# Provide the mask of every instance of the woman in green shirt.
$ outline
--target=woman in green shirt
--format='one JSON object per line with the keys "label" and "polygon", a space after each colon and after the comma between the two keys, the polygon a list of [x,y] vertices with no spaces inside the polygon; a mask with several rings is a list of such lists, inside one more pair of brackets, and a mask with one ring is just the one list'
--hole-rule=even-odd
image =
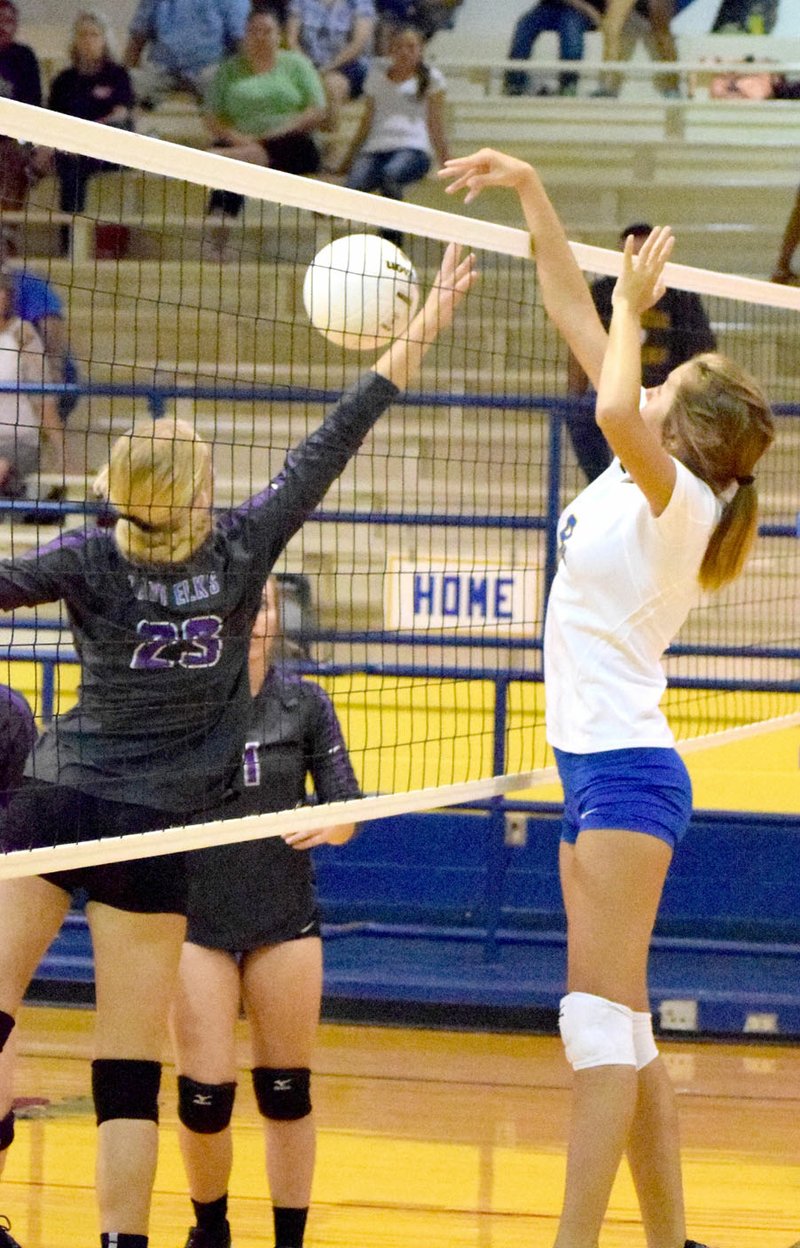
{"label": "woman in green shirt", "polygon": [[[322,83],[311,61],[300,52],[286,50],[281,47],[282,21],[279,6],[261,4],[249,16],[240,52],[222,62],[214,78],[207,98],[204,119],[212,137],[211,149],[236,159],[296,174],[316,173],[320,166],[320,154],[313,136],[325,115],[325,97]],[[235,217],[241,208],[243,197],[228,191],[214,190],[209,200],[209,212]]]}

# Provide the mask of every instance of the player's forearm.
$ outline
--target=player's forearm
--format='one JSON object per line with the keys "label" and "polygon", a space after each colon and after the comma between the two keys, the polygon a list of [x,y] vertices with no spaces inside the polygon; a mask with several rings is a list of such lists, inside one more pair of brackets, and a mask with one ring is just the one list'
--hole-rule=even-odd
{"label": "player's forearm", "polygon": [[534,255],[545,308],[592,383],[598,385],[607,338],[584,277],[575,260],[563,226],[535,170],[529,168],[516,185],[527,226],[531,235]]}
{"label": "player's forearm", "polygon": [[375,364],[374,371],[402,390],[406,390],[411,382],[415,380],[420,373],[423,361],[438,333],[438,327],[435,329],[424,307],[411,321],[403,337],[396,339]]}
{"label": "player's forearm", "polygon": [[639,404],[641,381],[641,318],[627,302],[617,302],[614,307],[609,334],[609,344],[605,356],[599,381],[596,412],[597,422],[614,447],[614,430],[639,418]]}

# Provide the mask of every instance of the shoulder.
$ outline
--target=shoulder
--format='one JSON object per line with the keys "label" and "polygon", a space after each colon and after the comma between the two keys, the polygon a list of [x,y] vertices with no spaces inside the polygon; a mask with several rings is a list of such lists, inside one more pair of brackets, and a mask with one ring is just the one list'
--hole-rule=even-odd
{"label": "shoulder", "polygon": [[32,67],[38,68],[38,59],[35,52],[31,46],[20,43],[17,43],[13,45],[17,59],[22,63],[26,62]]}
{"label": "shoulder", "polygon": [[673,459],[676,469],[676,478],[671,497],[663,512],[654,521],[661,535],[675,536],[679,540],[686,537],[693,530],[700,536],[710,536],[721,514],[722,504],[709,485],[696,476],[679,459]]}
{"label": "shoulder", "polygon": [[51,93],[55,93],[67,87],[72,85],[78,74],[73,65],[62,70],[53,78],[51,86]]}

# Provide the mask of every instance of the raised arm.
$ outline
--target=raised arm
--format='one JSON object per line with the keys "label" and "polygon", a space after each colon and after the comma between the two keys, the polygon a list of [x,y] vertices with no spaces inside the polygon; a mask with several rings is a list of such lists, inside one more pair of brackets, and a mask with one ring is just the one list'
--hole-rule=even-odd
{"label": "raised arm", "polygon": [[475,257],[471,254],[461,259],[461,248],[451,243],[447,248],[443,262],[422,308],[411,321],[406,331],[377,361],[374,371],[404,390],[417,376],[427,351],[442,331],[449,327],[459,304],[475,283],[477,276]]}
{"label": "raised arm", "polygon": [[663,270],[672,248],[674,240],[668,228],[653,230],[638,254],[633,255],[633,238],[626,239],[622,272],[615,287],[608,347],[603,364],[598,390],[596,417],[598,425],[633,480],[646,496],[654,516],[662,513],[671,498],[676,478],[675,462],[663,446],[661,428],[674,384],[669,378],[649,402],[644,414],[640,412],[641,360],[641,315],[659,300],[664,293]]}
{"label": "raised arm", "polygon": [[607,343],[607,336],[598,315],[585,279],[574,258],[561,222],[537,173],[529,164],[486,147],[473,155],[448,161],[438,176],[451,179],[447,193],[466,192],[465,203],[471,203],[485,189],[492,187],[507,187],[517,192],[529,232],[546,310],[592,383],[597,386]]}

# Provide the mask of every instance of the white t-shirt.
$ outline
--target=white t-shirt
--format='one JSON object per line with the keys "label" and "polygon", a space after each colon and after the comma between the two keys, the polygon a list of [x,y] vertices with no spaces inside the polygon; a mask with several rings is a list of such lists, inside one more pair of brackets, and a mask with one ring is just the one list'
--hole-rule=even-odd
{"label": "white t-shirt", "polygon": [[361,149],[364,153],[412,149],[432,154],[432,147],[427,124],[428,102],[430,96],[443,92],[446,86],[444,77],[436,67],[430,67],[430,81],[428,89],[421,99],[418,95],[419,85],[416,75],[401,83],[392,82],[387,76],[388,62],[376,59],[371,65],[363,91],[373,102],[373,118],[368,136]]}
{"label": "white t-shirt", "polygon": [[[40,338],[35,329],[27,322],[14,318],[0,333],[0,381],[7,383],[32,382],[49,382],[50,375]],[[13,431],[17,440],[37,446],[39,439],[41,402],[30,395],[8,391],[0,391],[0,436],[8,436]]]}
{"label": "white t-shirt", "polygon": [[559,564],[548,603],[544,642],[547,737],[554,747],[578,754],[633,747],[673,746],[674,738],[659,705],[666,683],[660,660],[701,593],[697,576],[710,537],[721,513],[721,504],[710,488],[679,462],[672,498],[660,516],[654,518],[647,499],[616,460],[564,510],[559,521]]}

